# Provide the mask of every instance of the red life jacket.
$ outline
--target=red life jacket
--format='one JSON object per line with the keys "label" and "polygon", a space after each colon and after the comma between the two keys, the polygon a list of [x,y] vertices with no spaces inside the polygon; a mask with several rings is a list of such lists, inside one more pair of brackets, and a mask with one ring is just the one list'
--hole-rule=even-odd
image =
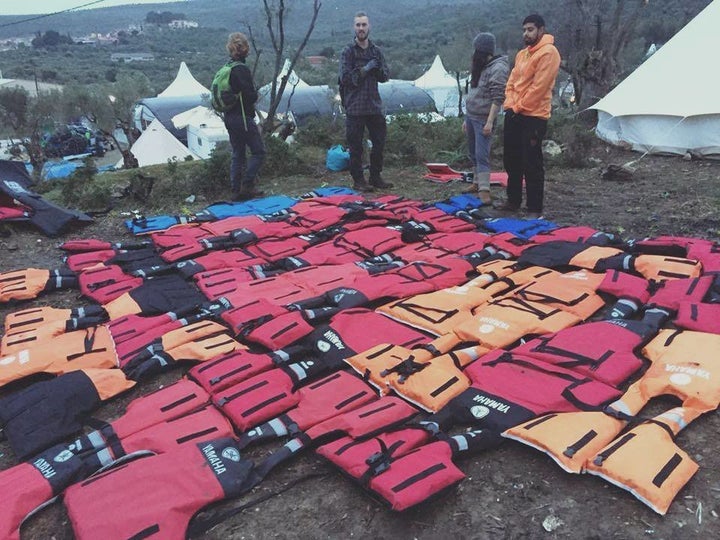
{"label": "red life jacket", "polygon": [[87,297],[101,304],[104,304],[135,288],[143,283],[143,279],[127,274],[117,265],[99,265],[87,269],[80,273],[78,277],[79,285],[81,292]]}
{"label": "red life jacket", "polygon": [[[243,459],[233,439],[224,438],[181,447],[172,452],[136,460],[68,488],[63,498],[76,538],[144,538],[156,535],[161,539],[184,539],[189,520],[202,508],[213,502],[238,496],[248,489],[248,479],[253,464]],[[178,474],[178,467],[182,467],[183,474]],[[107,512],[107,508],[114,508],[113,512]]]}
{"label": "red life jacket", "polygon": [[238,350],[210,361],[199,364],[189,370],[187,376],[201,386],[210,393],[217,393],[236,384],[269,370],[279,364],[276,357],[273,353],[254,353],[247,350]]}
{"label": "red life jacket", "polygon": [[691,278],[667,280],[661,282],[657,290],[653,293],[648,301],[648,307],[658,307],[668,309],[676,312],[682,302],[701,302],[714,283],[714,277],[709,275],[696,278]]}
{"label": "red life jacket", "polygon": [[83,462],[79,457],[67,452],[63,445],[59,445],[25,462],[4,470],[0,471],[0,490],[3,494],[3,503],[0,507],[0,538],[12,540],[20,540],[19,529],[25,518],[53,497],[59,494],[69,485],[87,475]]}
{"label": "red life jacket", "polygon": [[687,303],[683,302],[679,306],[677,315],[673,323],[679,327],[691,330],[720,334],[720,304],[700,303]]}
{"label": "red life jacket", "polygon": [[[341,409],[362,404],[375,395],[368,386],[358,378],[344,372],[337,372],[317,381],[298,388],[301,381],[311,376],[313,371],[307,371],[302,374],[281,369],[273,369],[213,395],[213,402],[233,423],[239,431],[243,432],[263,422],[276,417],[293,407],[297,406],[303,401],[307,401],[310,407],[314,403],[329,400]],[[308,365],[307,370],[313,370],[313,365]]]}
{"label": "red life jacket", "polygon": [[[549,336],[542,336],[511,349],[514,354],[524,355],[563,367],[613,386],[618,387],[628,381],[642,369],[647,363],[633,351],[654,336],[655,329],[636,321],[616,320],[607,320],[587,323],[567,328]],[[596,339],[598,335],[603,336],[602,340]]]}

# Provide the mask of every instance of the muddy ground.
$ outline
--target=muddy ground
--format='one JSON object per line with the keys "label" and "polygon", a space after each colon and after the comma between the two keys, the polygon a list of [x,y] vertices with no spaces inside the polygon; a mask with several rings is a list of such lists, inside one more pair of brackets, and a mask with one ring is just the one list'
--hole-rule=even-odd
{"label": "muddy ground", "polygon": [[[656,514],[629,494],[594,476],[566,474],[544,454],[510,441],[495,451],[458,461],[468,478],[447,496],[401,515],[390,512],[314,455],[306,455],[272,474],[260,487],[241,499],[213,509],[210,513],[223,511],[279,491],[298,479],[307,478],[292,488],[235,514],[207,533],[206,538],[449,538],[628,538],[671,539],[720,538],[720,417],[715,412],[697,420],[678,437],[678,443],[700,466],[700,470],[679,495],[665,517]],[[560,224],[584,224],[631,238],[662,234],[697,236],[717,240],[720,235],[720,162],[646,156],[633,164],[636,170],[631,181],[604,181],[600,174],[604,166],[638,160],[639,154],[624,152],[596,143],[592,150],[593,163],[591,168],[571,169],[552,163],[548,166],[545,217]],[[131,238],[123,230],[120,216],[114,213],[82,229],[72,231],[58,239],[48,239],[25,225],[3,225],[0,240],[0,271],[33,266],[51,268],[61,265],[61,253],[55,246],[64,239],[86,237],[120,240]],[[461,191],[465,185],[437,185],[423,181],[420,169],[386,170],[385,178],[396,183],[395,193],[433,201]],[[73,533],[62,504],[55,504],[28,520],[22,530],[22,538],[72,539]],[[345,176],[319,171],[316,176],[272,180],[264,186],[272,192],[296,194],[326,182],[331,185],[347,184]],[[100,409],[96,417],[109,420],[119,416],[129,400],[175,380],[182,374],[177,371],[132,391]],[[84,303],[74,292],[54,293],[22,305],[74,306]],[[16,463],[7,445],[0,443],[0,468],[4,469]],[[278,446],[268,445],[250,451],[249,456],[260,457]],[[648,413],[660,412],[675,404],[669,401],[656,404]],[[0,306],[0,321],[16,307]],[[502,189],[494,187],[494,194],[501,200]]]}

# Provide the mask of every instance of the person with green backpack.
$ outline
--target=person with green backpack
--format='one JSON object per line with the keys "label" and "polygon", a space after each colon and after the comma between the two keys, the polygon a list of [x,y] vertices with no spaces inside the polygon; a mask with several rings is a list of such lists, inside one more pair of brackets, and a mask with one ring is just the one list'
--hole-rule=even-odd
{"label": "person with green backpack", "polygon": [[[223,115],[224,123],[229,135],[232,151],[231,172],[232,200],[241,201],[261,197],[265,194],[256,188],[257,174],[265,158],[266,151],[261,135],[255,120],[255,103],[258,97],[251,72],[245,62],[249,51],[249,41],[243,33],[236,32],[229,35],[226,47],[231,59],[216,73],[211,86],[211,99],[213,108]],[[250,159],[246,158],[246,147],[250,150]]]}

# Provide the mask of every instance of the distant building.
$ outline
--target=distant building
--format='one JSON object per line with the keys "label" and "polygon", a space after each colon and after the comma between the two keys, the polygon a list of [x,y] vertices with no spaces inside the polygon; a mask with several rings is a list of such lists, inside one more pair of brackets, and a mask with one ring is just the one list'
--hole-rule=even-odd
{"label": "distant building", "polygon": [[112,62],[124,62],[126,63],[138,61],[151,61],[155,59],[154,54],[150,53],[113,53],[110,58]]}
{"label": "distant building", "polygon": [[174,20],[167,24],[171,28],[181,29],[190,28],[195,28],[200,27],[198,23],[194,21],[182,20]]}
{"label": "distant building", "polygon": [[317,56],[307,56],[306,59],[311,66],[311,67],[315,68],[319,68],[323,66],[328,60],[328,58],[324,56],[319,56],[315,55]]}
{"label": "distant building", "polygon": [[37,97],[38,92],[48,92],[54,90],[61,90],[64,86],[56,84],[32,81],[33,80],[9,79],[3,79],[0,75],[0,89],[20,88],[26,90],[32,97]]}

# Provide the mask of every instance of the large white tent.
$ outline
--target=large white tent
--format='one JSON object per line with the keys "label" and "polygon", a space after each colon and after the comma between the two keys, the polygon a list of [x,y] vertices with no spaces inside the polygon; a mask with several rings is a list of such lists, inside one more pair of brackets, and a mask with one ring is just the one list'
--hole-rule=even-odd
{"label": "large white tent", "polygon": [[414,81],[415,86],[425,90],[431,95],[435,103],[437,111],[444,116],[458,116],[458,109],[459,95],[457,82],[455,78],[447,72],[439,55],[436,55],[431,67],[422,75]]}
{"label": "large white tent", "polygon": [[185,62],[182,60],[176,76],[172,83],[164,90],[159,93],[157,97],[178,97],[193,96],[205,94],[210,94],[210,90],[197,81],[191,73]]}
{"label": "large white tent", "polygon": [[[201,159],[198,155],[190,150],[168,131],[158,119],[154,119],[135,142],[130,149],[131,153],[135,156],[138,161],[139,166],[143,166],[166,163],[173,160],[184,161],[188,155],[194,159]],[[122,160],[115,166],[122,168]]]}
{"label": "large white tent", "polygon": [[611,143],[651,153],[658,153],[711,155],[720,154],[720,100],[717,95],[720,84],[720,71],[713,67],[712,61],[702,61],[717,47],[717,29],[720,25],[720,0],[714,0],[670,40],[592,108],[598,110],[598,122],[596,131],[599,137]]}

